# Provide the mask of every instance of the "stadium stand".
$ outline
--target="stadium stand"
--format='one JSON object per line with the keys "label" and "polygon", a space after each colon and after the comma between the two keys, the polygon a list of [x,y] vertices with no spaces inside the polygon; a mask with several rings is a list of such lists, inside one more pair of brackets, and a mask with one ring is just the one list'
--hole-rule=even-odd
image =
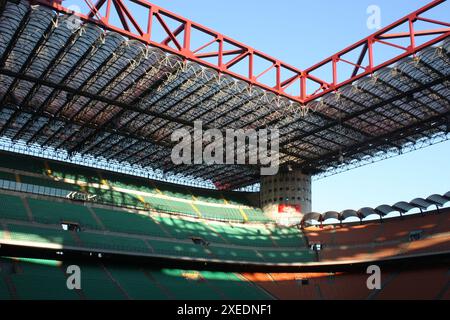
{"label": "stadium stand", "polygon": [[[119,265],[105,265],[98,263],[86,263],[80,264],[83,274],[81,291],[67,291],[65,270],[68,264],[60,261],[20,258],[10,258],[2,257],[0,261],[0,299],[40,300],[45,299],[57,300],[100,299],[110,299],[114,300],[129,299],[139,300],[146,299],[212,299],[238,299],[243,295],[249,300],[271,299],[270,295],[260,288],[239,275],[231,273],[221,272],[168,269],[148,269]],[[46,289],[42,289],[42,283],[46,283]]]}
{"label": "stadium stand", "polygon": [[[49,244],[126,253],[130,252],[155,255],[217,259],[236,261],[287,263],[314,261],[315,257],[307,247],[301,232],[295,228],[283,228],[261,224],[232,224],[203,219],[190,219],[186,217],[125,210],[114,207],[107,208],[91,202],[88,206],[78,201],[33,195],[21,196],[0,193],[3,204],[1,211],[0,222],[2,222],[2,239],[42,245]],[[73,224],[79,227],[79,232],[63,230],[62,224]],[[195,243],[196,238],[201,244]]]}
{"label": "stadium stand", "polygon": [[60,202],[28,198],[27,201],[32,212],[34,220],[37,222],[48,224],[59,224],[64,221],[76,222],[86,228],[93,229],[100,229],[100,228],[86,207],[80,204],[75,204],[67,202]]}
{"label": "stadium stand", "polygon": [[[245,274],[241,276],[236,274],[220,272],[175,270],[171,269],[153,270],[122,266],[105,266],[98,264],[83,264],[83,286],[81,292],[76,293],[65,289],[65,279],[62,262],[47,260],[2,258],[0,262],[2,268],[0,282],[0,299],[7,299],[158,299],[236,299],[245,294],[246,299],[252,300],[276,298],[310,300],[315,299],[334,300],[360,299],[448,299],[447,285],[449,278],[449,267],[436,267],[411,270],[404,268],[396,272],[385,272],[382,289],[371,293],[366,286],[367,275],[357,273],[335,273]],[[43,290],[39,285],[43,280],[51,290]]]}
{"label": "stadium stand", "polygon": [[247,222],[263,223],[272,221],[259,208],[254,207],[246,200],[244,195],[231,195],[229,200],[223,192],[200,189],[188,189],[184,187],[161,182],[151,181],[138,177],[133,177],[91,168],[78,167],[74,165],[20,155],[14,155],[1,151],[0,174],[0,188],[51,196],[68,197],[72,192],[76,192],[80,195],[90,195],[95,202],[123,207],[139,209],[151,209],[161,212],[191,216],[220,221]]}
{"label": "stadium stand", "polygon": [[[72,165],[34,158],[30,161],[24,156],[18,156],[14,162],[11,154],[3,153],[1,163],[2,181],[7,181],[10,185],[18,182],[40,188],[37,193],[32,190],[26,196],[0,193],[0,200],[3,205],[0,209],[1,218],[36,223],[41,225],[19,225],[8,222],[5,226],[11,239],[18,240],[52,243],[126,252],[131,251],[149,254],[174,255],[183,254],[190,257],[235,260],[246,259],[253,262],[306,262],[315,260],[314,254],[308,248],[308,244],[321,243],[325,249],[318,254],[321,261],[339,261],[349,259],[381,258],[403,254],[409,250],[417,252],[423,251],[424,245],[419,242],[411,244],[408,238],[413,231],[419,231],[423,237],[448,232],[444,226],[448,215],[428,215],[425,220],[420,216],[409,217],[404,220],[381,223],[366,222],[360,225],[345,224],[339,227],[307,227],[303,232],[295,228],[281,228],[266,224],[269,220],[259,219],[260,210],[244,205],[234,207],[229,203],[236,203],[236,197],[232,200],[227,200],[222,193],[210,191],[190,195],[186,188],[153,181],[141,183],[141,179],[89,168],[78,168]],[[305,223],[314,220],[324,222],[334,219],[341,223],[352,216],[362,220],[376,213],[381,218],[396,211],[403,215],[414,209],[425,210],[432,206],[442,208],[449,200],[448,195],[434,195],[424,199],[415,199],[409,202],[399,202],[392,206],[384,205],[374,209],[346,210],[342,212],[313,213],[305,215]],[[66,199],[58,199],[52,192],[48,192],[49,197],[42,197],[37,195],[47,195],[47,190],[59,188],[63,190],[85,192],[96,195],[100,202],[83,199]],[[83,231],[69,237],[59,229],[61,222],[77,223]],[[426,240],[433,243],[433,250],[445,250],[446,243],[440,237]],[[195,237],[211,246],[206,249],[192,243]],[[140,213],[126,208],[145,209],[145,204],[150,205],[150,211]],[[224,250],[221,245],[236,246],[230,251]],[[216,220],[227,220],[236,224],[221,223]],[[252,225],[242,225],[247,220],[251,220]],[[272,248],[284,248],[283,253]],[[183,214],[196,219],[182,218]],[[168,212],[182,215],[166,215]],[[294,253],[293,247],[300,251]]]}
{"label": "stadium stand", "polygon": [[[439,268],[432,268],[425,270],[403,270],[393,276],[391,280],[384,287],[375,298],[382,300],[397,300],[400,296],[402,299],[413,300],[425,300],[434,298],[435,299],[439,298],[441,292],[449,280],[449,267],[441,267]],[[414,282],[410,280],[414,278]]]}
{"label": "stadium stand", "polygon": [[0,217],[4,218],[13,219],[24,220],[28,220],[28,216],[21,197],[4,194],[0,194]]}
{"label": "stadium stand", "polygon": [[[448,251],[448,210],[444,209],[426,214],[406,216],[387,220],[383,223],[370,221],[359,224],[344,224],[306,227],[303,231],[295,227],[283,228],[265,224],[257,224],[225,223],[200,217],[191,218],[148,211],[125,210],[118,207],[108,207],[94,203],[34,195],[20,196],[0,192],[0,198],[3,204],[0,210],[4,231],[2,236],[11,240],[62,245],[122,252],[134,252],[148,255],[181,256],[208,259],[221,259],[229,261],[244,261],[264,263],[301,263],[319,260],[324,262],[337,261],[376,259],[415,253]],[[61,223],[73,223],[80,227],[80,232],[66,232],[61,229]],[[329,213],[323,215],[329,217],[354,215],[356,211],[348,210],[343,214]],[[311,249],[313,244],[320,244],[322,248],[317,256]],[[439,201],[438,208],[444,203],[445,195],[440,197],[432,196]],[[194,240],[201,241],[197,245]]]}
{"label": "stadium stand", "polygon": [[313,222],[325,223],[331,220],[342,222],[350,218],[359,219],[360,221],[364,221],[369,217],[377,216],[381,219],[393,213],[397,213],[402,216],[414,210],[418,210],[422,213],[434,205],[437,211],[448,203],[450,202],[450,192],[445,193],[447,194],[441,195],[436,194],[430,196],[426,199],[418,198],[414,199],[409,202],[401,201],[391,206],[389,205],[381,205],[376,208],[365,207],[358,210],[349,209],[341,212],[330,211],[323,214],[314,212],[306,213],[303,219],[303,224],[307,225]]}
{"label": "stadium stand", "polygon": [[378,221],[361,224],[354,224],[308,227],[303,230],[310,245],[319,243],[322,247],[319,253],[319,261],[342,261],[376,259],[381,259],[389,257],[422,253],[441,252],[448,252],[450,248],[450,225],[448,221],[450,214],[450,210],[448,208],[429,212],[424,215],[414,215],[388,219],[383,222]]}
{"label": "stadium stand", "polygon": [[248,273],[242,274],[245,278],[262,287],[276,298],[283,300],[389,300],[393,299],[422,300],[442,299],[448,301],[448,284],[450,280],[450,269],[443,264],[435,266],[427,266],[403,265],[394,269],[390,268],[384,269],[381,281],[381,289],[373,291],[368,289],[366,284],[367,274],[359,272],[315,273]]}

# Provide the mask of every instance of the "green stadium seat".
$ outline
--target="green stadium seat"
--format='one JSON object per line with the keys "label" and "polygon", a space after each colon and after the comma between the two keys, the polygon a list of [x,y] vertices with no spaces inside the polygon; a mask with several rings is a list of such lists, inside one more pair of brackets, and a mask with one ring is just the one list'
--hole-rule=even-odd
{"label": "green stadium seat", "polygon": [[124,211],[117,211],[98,208],[93,209],[97,216],[102,222],[105,227],[110,231],[151,236],[160,237],[166,237],[166,236],[160,227],[150,218],[140,214],[132,213]]}
{"label": "green stadium seat", "polygon": [[97,234],[85,232],[79,232],[78,235],[84,247],[88,248],[97,249],[102,249],[114,251],[134,252],[149,253],[150,252],[144,241],[138,238],[128,237],[123,237],[104,234]]}
{"label": "green stadium seat", "polygon": [[268,300],[272,299],[265,291],[246,280],[233,273],[202,271],[201,274],[210,284],[225,295],[226,299],[242,298],[246,300]]}
{"label": "green stadium seat", "polygon": [[267,217],[261,209],[257,208],[249,208],[251,209],[245,208],[247,209],[243,209],[244,212],[248,218],[248,220],[253,222],[268,223],[272,221],[269,217]]}
{"label": "green stadium seat", "polygon": [[76,300],[81,298],[76,292],[77,291],[68,290],[66,282],[67,280],[63,270],[60,266],[61,263],[56,261],[33,259],[15,259],[21,271],[21,273],[9,275],[16,289],[18,298],[22,300]]}
{"label": "green stadium seat", "polygon": [[306,247],[306,241],[301,231],[295,228],[272,228],[270,229],[272,237],[279,246],[284,247]]}
{"label": "green stadium seat", "polygon": [[86,299],[91,300],[122,300],[126,298],[117,285],[111,280],[107,274],[100,265],[94,264],[83,264],[80,269],[82,278],[81,285],[83,294]]}
{"label": "green stadium seat", "polygon": [[182,214],[191,216],[198,217],[198,214],[189,202],[178,201],[165,198],[153,197],[148,196],[144,196],[145,201],[150,204],[151,208],[164,212]]}
{"label": "green stadium seat", "polygon": [[[25,300],[76,300],[80,298],[75,291],[71,291],[67,289],[66,282],[64,278],[58,280],[53,277],[48,277],[34,274],[32,275],[12,275],[11,278],[16,288],[18,299]],[[62,274],[60,269],[58,272]],[[43,283],[45,283],[45,287],[43,287]]]}
{"label": "green stadium seat", "polygon": [[[233,273],[171,269],[142,269],[136,266],[116,265],[104,265],[85,263],[77,263],[81,270],[81,292],[68,290],[66,284],[67,279],[64,271],[68,265],[58,261],[36,259],[14,258],[18,272],[8,274],[16,290],[19,299],[30,300],[77,300],[81,297],[92,300],[116,300],[129,298],[136,300],[152,299],[157,300],[169,299],[196,300],[207,300],[240,299],[244,297],[249,300],[271,299],[271,297],[253,284]],[[3,281],[4,271],[0,271],[0,299],[11,299],[10,294],[5,281]],[[1,258],[0,263],[11,262],[12,258]]]}
{"label": "green stadium seat", "polygon": [[169,298],[158,286],[153,280],[146,276],[144,272],[135,268],[133,269],[128,267],[114,266],[106,266],[115,280],[119,282],[121,286],[126,292],[131,299],[138,300],[163,300]]}
{"label": "green stadium seat", "polygon": [[153,240],[149,241],[150,245],[154,248],[156,254],[164,255],[169,256],[184,257],[201,258],[205,258],[210,257],[203,247],[199,245],[194,244],[177,242],[165,241],[160,241]]}
{"label": "green stadium seat", "polygon": [[56,177],[63,179],[67,179],[72,180],[79,183],[94,183],[99,184],[101,183],[100,178],[97,173],[96,169],[93,169],[85,167],[77,167],[73,165],[60,163],[58,162],[48,161],[51,173],[51,176]]}
{"label": "green stadium seat", "polygon": [[29,220],[27,213],[21,198],[17,196],[8,195],[4,194],[0,194],[0,218],[8,219],[23,220]]}
{"label": "green stadium seat", "polygon": [[87,208],[81,205],[65,202],[55,202],[46,200],[34,199],[29,198],[28,202],[32,212],[35,221],[48,224],[59,224],[63,221],[75,222],[80,224],[82,228],[101,229]]}
{"label": "green stadium seat", "polygon": [[220,220],[224,220],[240,222],[244,222],[244,218],[239,209],[235,208],[231,208],[224,205],[222,206],[211,206],[200,204],[195,204],[201,213],[202,217],[208,219]]}
{"label": "green stadium seat", "polygon": [[[162,182],[150,181],[140,177],[134,177],[112,172],[101,171],[91,168],[78,166],[50,160],[44,160],[21,155],[1,154],[0,168],[21,170],[20,179],[23,185],[15,186],[15,175],[0,171],[0,180],[8,183],[7,189],[11,189],[10,183],[14,183],[15,189],[25,192],[58,197],[66,197],[72,191],[87,192],[91,195],[96,195],[95,202],[130,208],[147,209],[146,202],[151,209],[163,212],[197,217],[201,214],[206,219],[240,222],[244,222],[244,216],[239,208],[231,207],[230,205],[249,207],[248,201],[243,193],[223,193],[218,191],[195,188],[190,188]],[[243,210],[249,222],[270,222],[260,209],[252,208]],[[46,223],[53,220],[47,216],[44,217],[38,212],[38,221]],[[27,175],[25,172],[42,174],[42,177]],[[148,193],[141,198],[136,195],[137,191]],[[49,177],[61,179],[67,179],[70,181],[52,181]],[[107,190],[96,185],[108,186]],[[161,194],[170,198],[160,198]],[[89,226],[95,228],[95,223]],[[213,206],[218,204],[222,206]]]}
{"label": "green stadium seat", "polygon": [[308,250],[286,251],[257,250],[266,262],[277,263],[299,263],[312,262],[316,260],[315,253]]}
{"label": "green stadium seat", "polygon": [[229,243],[237,245],[250,245],[256,247],[273,247],[274,245],[271,239],[268,231],[265,227],[247,226],[232,226],[224,224],[210,224],[222,237],[226,239]]}
{"label": "green stadium seat", "polygon": [[24,225],[12,224],[7,224],[8,231],[12,240],[22,241],[26,241],[40,243],[48,243],[64,245],[73,246],[77,245],[75,241],[70,232],[65,231],[61,230]]}
{"label": "green stadium seat", "polygon": [[34,185],[60,189],[64,190],[73,191],[81,191],[82,189],[79,185],[67,183],[59,181],[52,180],[44,177],[44,175],[42,178],[38,177],[22,175],[20,175],[20,179],[21,183],[25,183]]}
{"label": "green stadium seat", "polygon": [[222,238],[200,220],[196,221],[190,221],[178,218],[156,217],[155,220],[159,222],[163,228],[169,232],[174,238],[179,239],[185,240],[190,239],[193,237],[198,237],[202,238],[206,241],[218,243],[223,242]]}
{"label": "green stadium seat", "polygon": [[[12,298],[9,292],[8,287],[5,281],[2,277],[0,277],[0,300],[9,300]],[[0,274],[1,275],[1,272]]]}
{"label": "green stadium seat", "polygon": [[250,248],[247,249],[230,247],[221,247],[209,246],[208,248],[212,253],[214,258],[222,260],[241,262],[245,261],[252,262],[263,262],[263,260],[259,257],[257,253],[254,249]]}
{"label": "green stadium seat", "polygon": [[220,300],[224,298],[219,292],[210,286],[208,282],[201,279],[196,280],[192,279],[187,279],[182,275],[192,273],[192,271],[188,271],[173,269],[164,269],[159,271],[149,271],[152,277],[159,283],[172,293],[173,298],[183,300]]}

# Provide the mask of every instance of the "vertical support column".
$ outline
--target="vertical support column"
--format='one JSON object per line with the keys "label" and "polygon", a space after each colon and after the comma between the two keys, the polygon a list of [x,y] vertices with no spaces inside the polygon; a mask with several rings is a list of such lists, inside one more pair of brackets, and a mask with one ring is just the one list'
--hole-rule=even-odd
{"label": "vertical support column", "polygon": [[280,171],[276,176],[266,176],[261,178],[261,186],[260,197],[261,207],[266,214],[281,224],[295,224],[300,222],[305,214],[311,212],[312,193],[311,188],[311,175],[305,174],[299,170],[290,170]]}

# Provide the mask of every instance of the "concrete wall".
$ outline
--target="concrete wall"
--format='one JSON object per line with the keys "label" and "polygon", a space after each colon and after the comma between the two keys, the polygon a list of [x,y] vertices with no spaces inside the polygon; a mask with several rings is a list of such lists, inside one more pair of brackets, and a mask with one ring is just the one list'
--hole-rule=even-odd
{"label": "concrete wall", "polygon": [[311,176],[304,174],[300,171],[287,171],[285,172],[281,172],[275,176],[266,176],[261,178],[261,189],[260,198],[261,208],[268,214],[275,216],[279,213],[278,211],[279,205],[300,206],[302,215],[303,214],[311,212],[312,193],[311,188]]}

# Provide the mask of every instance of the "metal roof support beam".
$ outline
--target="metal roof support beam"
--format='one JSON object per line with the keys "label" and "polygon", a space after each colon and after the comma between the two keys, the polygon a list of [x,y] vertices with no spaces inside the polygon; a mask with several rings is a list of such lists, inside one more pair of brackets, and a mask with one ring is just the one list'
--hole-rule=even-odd
{"label": "metal roof support beam", "polygon": [[[79,88],[73,91],[72,94],[69,99],[67,99],[66,103],[61,106],[56,113],[56,114],[60,115],[67,107],[72,105],[74,103],[75,97],[80,96],[82,95],[76,93],[78,92],[82,92],[90,81],[92,79],[99,73],[95,71],[88,76],[79,87]],[[50,144],[61,132],[65,128],[59,128],[53,135],[46,140],[44,144]],[[100,65],[97,69],[102,70],[114,56],[112,52]],[[78,112],[73,116],[70,118],[74,121],[76,114],[77,116]],[[60,144],[61,145],[67,140],[62,140]],[[83,110],[83,108],[80,108],[79,111]]]}
{"label": "metal roof support beam", "polygon": [[[31,107],[27,107],[27,110],[22,112],[32,115],[36,115],[37,118],[41,117],[47,119],[47,121],[54,120],[62,122],[66,125],[73,124],[79,126],[85,124],[80,122],[75,122],[66,118],[56,115],[47,115],[41,112],[35,111]],[[124,136],[129,139],[138,140],[142,142],[153,143],[153,142],[148,141],[143,138],[133,136],[123,131],[115,131],[106,129],[105,132],[111,134],[115,134],[119,135]],[[171,146],[167,144],[158,143],[154,143],[154,144],[165,148],[169,148]],[[85,128],[95,129],[95,125],[89,124]],[[8,108],[14,108],[12,106]]]}
{"label": "metal roof support beam", "polygon": [[[36,59],[38,51],[40,51],[46,40],[50,35],[53,31],[55,27],[54,20],[52,19],[47,27],[45,31],[36,43],[23,64],[17,73],[25,73],[34,61]],[[7,124],[4,125],[0,130],[0,136],[2,136],[12,123],[14,123],[17,117],[20,113],[20,108],[17,108]],[[5,94],[0,102],[0,107],[5,103],[5,99],[10,92],[14,90],[19,82],[19,78],[15,78],[12,82],[8,87]]]}
{"label": "metal roof support beam", "polygon": [[[140,24],[123,0],[114,0],[114,6],[106,5],[104,18],[99,12],[105,7],[105,2],[99,1],[93,11],[91,7],[88,12],[80,13],[74,13],[57,0],[30,0],[31,2],[49,7],[57,11],[76,15],[84,20],[161,49],[169,53],[180,56],[186,60],[190,60],[253,85],[300,103],[305,104],[342,87],[411,55],[415,54],[424,48],[440,42],[450,35],[450,23],[429,19],[423,15],[446,0],[435,0],[360,41],[305,70],[301,70],[246,45],[144,0],[132,0],[135,5],[140,7],[139,11],[145,11],[149,13],[145,23]],[[380,46],[392,45],[387,41],[398,38],[404,38],[411,39],[411,45],[402,49],[401,53],[389,60],[376,64],[373,57],[377,49],[375,42]],[[259,80],[262,74],[267,74],[267,70],[259,74],[254,63],[259,58],[273,65],[269,68],[276,70],[270,83],[276,83],[270,86]],[[333,82],[329,83],[313,74],[324,65],[332,65],[331,76]],[[160,25],[167,34],[162,41],[156,41],[151,31],[156,24]],[[342,63],[354,65],[355,69],[351,75],[345,75],[339,73],[339,67]],[[114,9],[122,23],[121,27],[109,23],[109,18]],[[357,50],[361,50],[356,61],[347,61],[342,57]],[[417,24],[424,21],[437,27],[429,30],[418,30]],[[202,35],[198,38],[204,44],[197,48],[191,48],[196,36],[192,29]],[[202,50],[214,44],[219,47],[219,51],[205,55]],[[285,91],[295,83],[299,86],[299,94],[291,95]],[[391,34],[392,30],[403,25],[409,25],[408,32]],[[232,67],[235,63],[249,71],[241,74],[232,71]],[[414,40],[421,36],[432,37],[428,41],[420,45]],[[168,19],[177,22],[177,27],[169,28]],[[231,53],[235,52],[230,61],[226,63],[224,58]],[[370,63],[366,66],[360,65],[367,56]],[[320,89],[311,93],[313,85],[318,85]],[[230,46],[230,50],[223,50],[224,43]],[[217,56],[217,61],[213,62],[207,59]],[[132,23],[135,30],[131,30],[127,20]],[[184,35],[183,40],[177,37],[183,31]],[[175,48],[168,44],[175,43]],[[282,76],[284,70],[287,76]],[[91,0],[84,0],[89,4]],[[210,39],[205,42],[204,38]]]}
{"label": "metal roof support beam", "polygon": [[30,17],[31,12],[29,9],[21,20],[19,26],[14,33],[14,34],[4,52],[0,60],[0,68],[3,68],[11,52],[15,47],[17,43],[20,38],[20,36],[23,31],[28,24],[28,21]]}
{"label": "metal roof support beam", "polygon": [[[447,114],[442,114],[426,119],[420,121],[386,134],[381,136],[376,137],[367,141],[365,141],[361,144],[352,146],[347,152],[351,153],[351,150],[355,150],[359,148],[373,148],[374,145],[379,144],[379,145],[384,144],[386,139],[390,140],[394,138],[399,138],[403,139],[404,137],[400,136],[409,130],[413,130],[418,127],[420,128],[422,126],[428,129],[432,127],[438,127],[442,124],[439,121],[443,122],[443,120],[450,112],[445,113]],[[336,153],[331,153],[319,160],[323,162],[336,156]],[[311,164],[310,162],[305,165]]]}
{"label": "metal roof support beam", "polygon": [[[101,46],[103,42],[102,35],[96,39],[93,45],[78,59],[63,77],[60,82],[62,84],[66,84],[66,81],[74,74],[75,70],[83,68],[88,62],[88,57],[94,52]],[[54,89],[38,107],[39,112],[44,110],[52,103],[59,93],[63,92],[62,91],[54,88]],[[45,130],[47,125],[43,125],[36,133],[36,134],[31,137],[27,143],[33,143],[38,136]],[[58,114],[64,108],[65,104],[55,113]],[[35,83],[39,84],[38,82]]]}
{"label": "metal roof support beam", "polygon": [[285,145],[294,141],[302,140],[309,136],[332,127],[337,126],[342,122],[346,122],[359,116],[370,111],[378,109],[393,102],[411,95],[422,90],[427,89],[436,85],[444,81],[449,81],[450,75],[446,76],[446,77],[435,80],[423,85],[423,87],[414,88],[399,95],[383,101],[379,103],[373,105],[364,109],[350,114],[343,118],[339,121],[335,121],[324,126],[320,128],[313,130],[307,134],[300,135],[293,137],[283,144]]}
{"label": "metal roof support beam", "polygon": [[[203,100],[197,103],[181,114],[180,116],[182,116],[190,111],[195,108],[199,106],[205,101],[214,96],[214,95],[218,93],[216,92],[209,95],[205,96]],[[136,132],[138,132],[144,128],[149,124],[146,123],[139,128],[138,128]],[[167,138],[168,136],[169,135],[164,135],[163,137],[158,140],[163,140]],[[157,131],[155,130],[153,130],[152,133],[152,134]],[[201,115],[197,117],[201,119]],[[208,122],[205,126],[209,126]],[[127,157],[126,159],[128,159]]]}
{"label": "metal roof support beam", "polygon": [[[69,151],[69,153],[77,152],[87,143],[98,135],[105,128],[118,119],[128,110],[122,109],[116,113],[113,117],[103,123],[102,125],[98,126],[96,130],[78,143],[78,144]],[[145,77],[145,72],[137,82],[131,82],[114,100],[119,100],[123,96],[137,83]],[[133,64],[130,62],[120,70],[108,83],[111,86],[113,86],[115,80],[125,72]],[[110,106],[107,105],[90,119],[86,122],[88,123],[92,122]],[[132,105],[136,105],[138,102],[149,90],[146,90],[145,92],[131,102]],[[84,104],[84,105],[74,117],[82,111],[86,107],[93,101],[91,100]],[[105,88],[98,90],[102,92],[108,88],[107,84],[103,87]],[[135,69],[129,72],[132,73]],[[137,68],[138,64],[134,67]]]}
{"label": "metal roof support beam", "polygon": [[193,122],[175,118],[156,112],[148,110],[143,110],[133,106],[104,97],[100,95],[89,93],[89,92],[77,89],[60,84],[56,84],[49,81],[24,74],[20,74],[16,72],[10,70],[4,69],[0,69],[0,73],[8,76],[15,77],[19,79],[31,82],[37,82],[42,85],[57,89],[74,95],[86,97],[95,100],[119,107],[127,109],[134,112],[143,113],[147,115],[166,120],[171,122],[180,123],[184,125],[192,127],[194,126]]}
{"label": "metal roof support beam", "polygon": [[[58,52],[50,62],[46,68],[42,73],[41,78],[47,78],[52,70],[56,66],[56,62],[67,52],[69,46],[75,39],[79,34],[78,32],[74,32],[67,40],[64,45],[60,48]],[[34,83],[31,89],[20,103],[18,108],[22,109],[24,105],[28,105],[29,102],[32,96],[38,91],[40,87],[38,83]],[[15,135],[12,140],[18,140],[22,134],[35,119],[36,118],[32,117],[23,125]]]}
{"label": "metal roof support beam", "polygon": [[[120,70],[107,82],[99,89],[98,88],[97,94],[107,94],[114,86],[115,81],[120,77],[123,76],[123,73],[127,72],[129,68],[134,65],[130,61]],[[93,99],[88,100],[90,101],[85,102],[71,118],[72,120],[76,118],[80,114],[92,103],[97,106],[98,101],[93,101]],[[74,147],[69,150],[69,154],[79,151],[79,148],[89,141],[93,136],[89,136],[86,140],[82,141]],[[85,123],[89,123],[94,122],[97,117],[101,114],[108,108],[111,106],[107,105],[99,111]],[[120,97],[125,94],[126,90],[113,99],[118,101]],[[68,137],[67,140],[71,140],[76,133]],[[57,148],[63,144],[65,144],[63,140],[60,145],[59,144]],[[89,84],[89,81],[86,81],[85,84]],[[79,130],[83,130],[82,126]],[[135,68],[139,67],[136,64]],[[105,122],[109,124],[109,121]],[[105,72],[108,70],[106,68]]]}

